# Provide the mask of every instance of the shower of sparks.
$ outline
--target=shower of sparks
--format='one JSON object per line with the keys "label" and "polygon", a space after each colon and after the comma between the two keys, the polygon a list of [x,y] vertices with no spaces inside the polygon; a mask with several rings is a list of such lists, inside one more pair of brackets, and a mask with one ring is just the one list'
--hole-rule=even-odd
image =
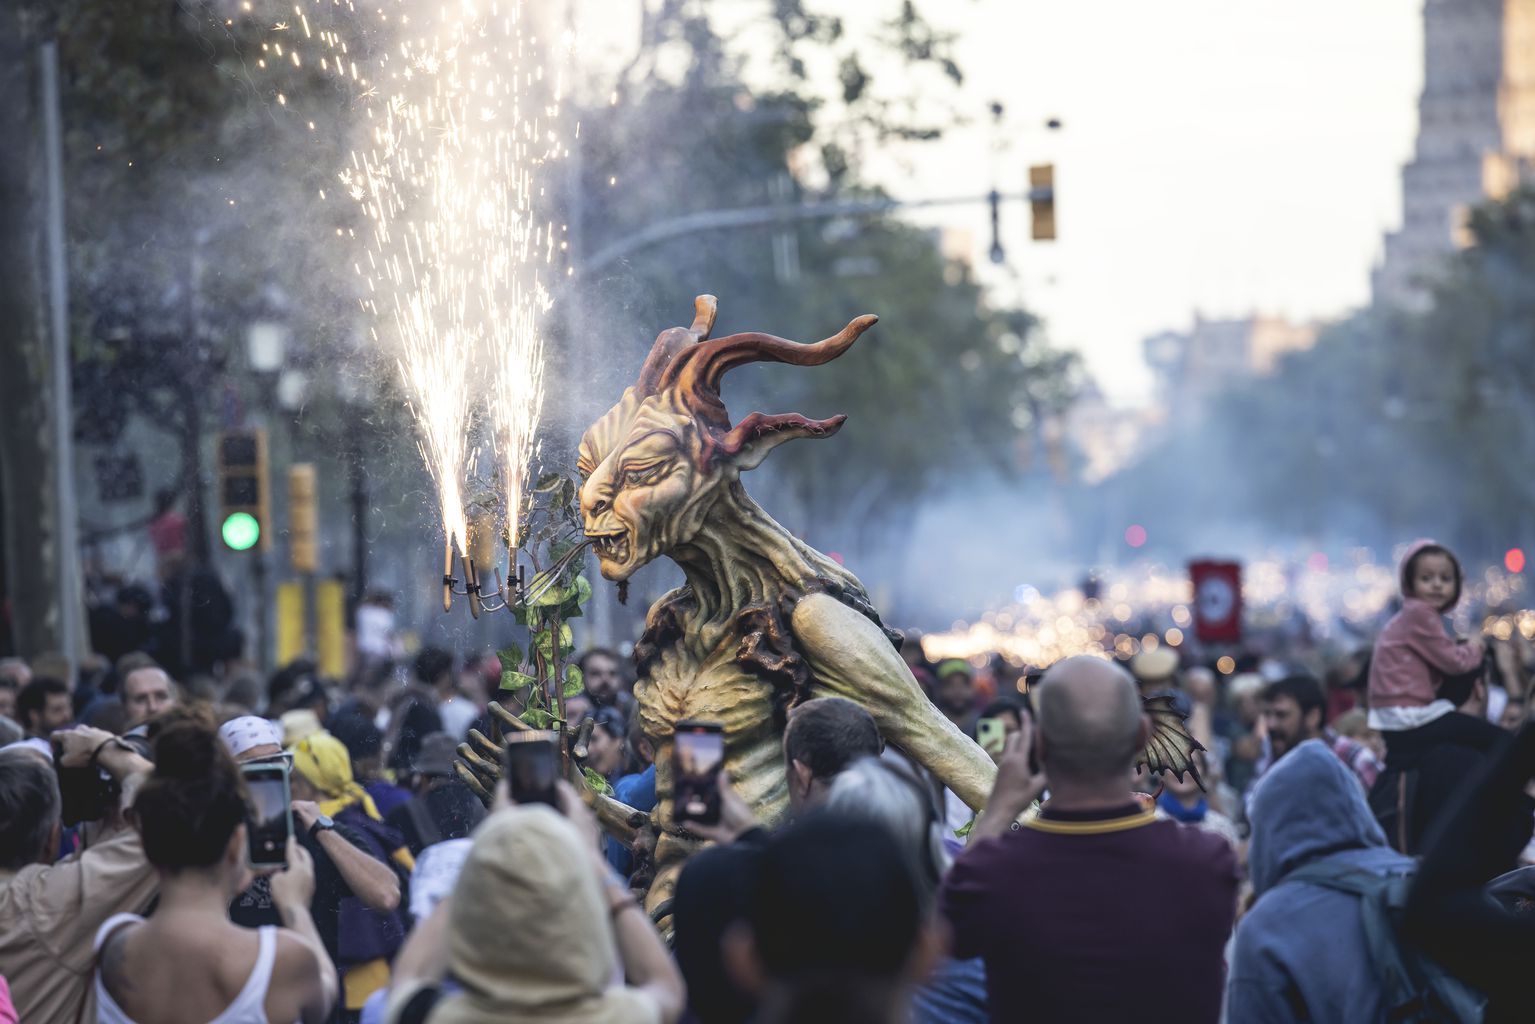
{"label": "shower of sparks", "polygon": [[[540,174],[565,151],[560,136],[561,83],[557,63],[574,41],[551,47],[533,30],[519,0],[314,0],[292,12],[316,51],[309,63],[344,84],[365,135],[337,175],[341,190],[367,217],[360,251],[348,254],[363,282],[362,306],[400,338],[399,368],[420,433],[419,447],[436,484],[445,536],[467,554],[466,483],[478,471],[471,433],[482,420],[490,427],[509,533],[516,534],[543,398],[543,316],[551,305],[547,285],[559,247],[554,225],[537,206],[546,189]],[[305,42],[288,31],[285,35],[293,67],[301,67],[294,47]],[[284,48],[274,40],[271,52],[282,58]]]}

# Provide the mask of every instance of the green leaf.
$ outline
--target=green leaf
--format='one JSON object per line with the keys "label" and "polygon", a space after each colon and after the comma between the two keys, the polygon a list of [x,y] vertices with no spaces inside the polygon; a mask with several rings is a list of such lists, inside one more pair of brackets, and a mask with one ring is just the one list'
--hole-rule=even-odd
{"label": "green leaf", "polygon": [[579,575],[574,579],[575,600],[578,604],[583,605],[589,601],[593,593],[593,587],[589,580],[583,575]]}
{"label": "green leaf", "polygon": [[972,817],[967,823],[954,831],[956,838],[964,839],[968,837],[973,829],[977,819]]}
{"label": "green leaf", "polygon": [[[545,607],[561,604],[567,597],[566,588],[562,587],[557,579],[550,575],[550,570],[545,570],[535,576],[529,585],[529,591],[538,595],[530,602],[532,606]],[[537,592],[543,587],[542,593]]]}
{"label": "green leaf", "polygon": [[562,693],[564,697],[569,698],[576,696],[584,690],[584,678],[581,669],[575,664],[566,665]]}
{"label": "green leaf", "polygon": [[[534,637],[534,649],[546,659],[552,659],[554,655],[552,649],[552,628],[546,628],[538,632]],[[573,632],[568,624],[562,623],[559,632],[559,640],[561,657],[574,652]]]}
{"label": "green leaf", "polygon": [[525,653],[519,645],[512,643],[496,652],[503,671],[518,671],[524,662]]}
{"label": "green leaf", "polygon": [[576,489],[574,481],[565,477],[558,489],[554,492],[553,501],[553,507],[557,509],[563,509],[571,507],[575,499]]}
{"label": "green leaf", "polygon": [[612,787],[604,777],[589,767],[583,767],[583,773],[588,784],[594,792],[610,797],[613,792]]}
{"label": "green leaf", "polygon": [[545,493],[553,491],[562,484],[565,479],[562,474],[555,472],[549,472],[541,475],[537,480],[534,487],[535,492]]}
{"label": "green leaf", "polygon": [[512,669],[507,669],[502,672],[500,684],[500,689],[504,691],[515,691],[524,689],[537,683],[534,677]]}
{"label": "green leaf", "polygon": [[520,717],[523,722],[536,729],[548,729],[555,720],[554,716],[548,711],[538,708],[528,708]]}

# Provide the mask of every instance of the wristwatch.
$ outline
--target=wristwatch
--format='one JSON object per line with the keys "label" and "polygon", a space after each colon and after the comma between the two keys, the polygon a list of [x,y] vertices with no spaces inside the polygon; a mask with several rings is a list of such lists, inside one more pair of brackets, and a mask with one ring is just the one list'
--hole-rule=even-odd
{"label": "wristwatch", "polygon": [[311,825],[308,831],[309,839],[317,840],[318,833],[335,829],[336,825],[333,819],[321,813]]}

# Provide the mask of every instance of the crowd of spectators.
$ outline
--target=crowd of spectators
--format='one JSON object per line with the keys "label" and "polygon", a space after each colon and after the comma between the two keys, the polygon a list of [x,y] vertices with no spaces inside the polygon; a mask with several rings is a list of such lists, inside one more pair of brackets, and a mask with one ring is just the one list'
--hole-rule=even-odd
{"label": "crowd of spectators", "polygon": [[[78,668],[51,657],[0,661],[0,832],[0,1024],[9,1021],[601,1022],[798,1022],[1531,1020],[1535,996],[1523,973],[1535,948],[1534,800],[1535,726],[1523,722],[1532,651],[1517,636],[1428,676],[1427,700],[1381,707],[1442,709],[1375,715],[1370,650],[1333,659],[1234,656],[1225,673],[1165,648],[1122,661],[1075,656],[1039,672],[996,660],[928,662],[908,644],[906,660],[934,703],[994,758],[998,777],[985,807],[974,812],[884,738],[868,710],[843,698],[809,698],[788,710],[781,751],[791,814],[776,832],[762,826],[723,773],[719,824],[691,826],[708,844],[688,861],[654,920],[642,907],[650,850],[605,836],[576,790],[561,782],[556,807],[513,804],[504,783],[487,807],[454,766],[470,730],[497,736],[495,659],[380,647],[343,685],[294,662],[263,680],[235,669],[218,678],[182,678],[141,651]],[[585,690],[566,702],[581,763],[625,804],[647,813],[656,803],[655,741],[640,728],[626,659],[598,648],[582,655]],[[251,870],[247,856],[252,798],[242,768],[283,765],[290,789],[287,869]],[[1151,727],[1142,699],[1168,696],[1200,746],[1191,772],[1153,776],[1139,769]]]}

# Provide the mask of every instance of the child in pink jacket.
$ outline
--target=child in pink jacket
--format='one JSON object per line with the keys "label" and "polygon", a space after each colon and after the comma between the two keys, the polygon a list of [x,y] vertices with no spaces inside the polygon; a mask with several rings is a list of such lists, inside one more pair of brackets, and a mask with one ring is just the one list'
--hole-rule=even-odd
{"label": "child in pink jacket", "polygon": [[1442,618],[1461,597],[1462,573],[1459,563],[1444,546],[1422,539],[1410,547],[1402,563],[1401,583],[1404,600],[1402,609],[1388,621],[1376,640],[1368,677],[1368,725],[1386,735],[1389,748],[1391,734],[1422,727],[1456,709],[1438,696],[1438,688],[1447,676],[1469,672],[1482,661],[1483,649],[1480,638],[1458,643],[1447,634]]}

